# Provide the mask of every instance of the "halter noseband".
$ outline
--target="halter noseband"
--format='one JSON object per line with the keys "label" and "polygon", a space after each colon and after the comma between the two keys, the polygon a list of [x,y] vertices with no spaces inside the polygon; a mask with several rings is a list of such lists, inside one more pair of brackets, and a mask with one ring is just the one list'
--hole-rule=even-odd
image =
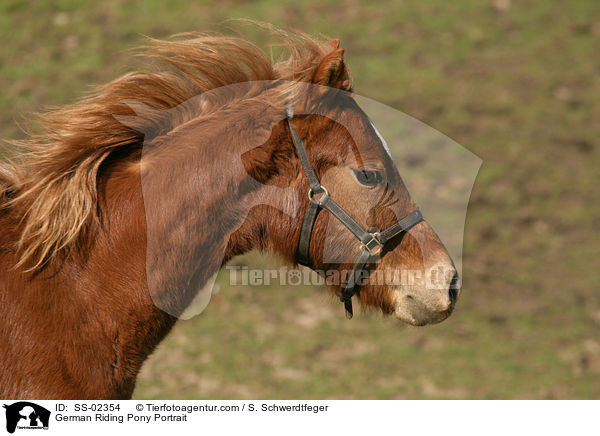
{"label": "halter noseband", "polygon": [[326,188],[322,186],[317,175],[309,160],[306,147],[303,142],[298,136],[291,123],[293,116],[291,105],[287,107],[286,119],[298,157],[301,163],[310,186],[308,193],[309,203],[303,222],[296,256],[298,263],[311,268],[309,252],[312,233],[317,216],[321,209],[327,210],[345,226],[361,242],[361,252],[346,282],[342,288],[340,300],[344,303],[346,315],[349,319],[353,317],[352,297],[360,290],[360,283],[357,283],[357,277],[362,276],[365,266],[376,258],[381,252],[386,242],[399,235],[405,233],[418,223],[424,220],[420,211],[416,210],[408,214],[386,230],[380,232],[377,228],[366,230],[359,223],[331,198]]}

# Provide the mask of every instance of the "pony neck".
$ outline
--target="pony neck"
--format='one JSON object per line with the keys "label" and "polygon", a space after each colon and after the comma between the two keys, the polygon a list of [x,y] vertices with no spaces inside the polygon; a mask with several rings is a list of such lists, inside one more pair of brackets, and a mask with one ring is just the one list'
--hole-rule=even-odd
{"label": "pony neck", "polygon": [[[108,323],[104,330],[113,333],[116,338],[110,346],[114,349],[113,372],[119,396],[130,396],[141,364],[168,332],[201,288],[231,257],[255,248],[265,248],[257,233],[264,218],[251,211],[258,204],[271,201],[273,205],[280,203],[279,190],[259,183],[248,176],[241,160],[241,155],[251,147],[269,141],[272,125],[257,126],[258,114],[235,117],[224,113],[223,122],[216,123],[216,118],[194,120],[148,146],[136,164],[120,162],[104,174],[101,214],[105,217],[105,230],[97,239],[88,261],[89,267],[103,270],[104,274],[89,270],[90,278],[105,276],[106,285],[96,285],[109,305],[99,309]],[[261,115],[266,119],[264,108]]]}
{"label": "pony neck", "polygon": [[272,132],[275,120],[280,116],[275,109],[262,106],[254,108],[254,113],[247,111],[223,111],[209,117],[196,119],[179,128],[166,138],[161,138],[146,149],[141,159],[140,174],[146,224],[146,269],[149,293],[158,307],[172,315],[179,316],[197,292],[231,257],[256,248],[266,248],[265,234],[257,235],[264,229],[265,219],[250,212],[260,205],[269,205],[276,208],[287,202],[283,199],[291,190],[260,183],[248,174],[242,158],[246,153],[273,141]]}

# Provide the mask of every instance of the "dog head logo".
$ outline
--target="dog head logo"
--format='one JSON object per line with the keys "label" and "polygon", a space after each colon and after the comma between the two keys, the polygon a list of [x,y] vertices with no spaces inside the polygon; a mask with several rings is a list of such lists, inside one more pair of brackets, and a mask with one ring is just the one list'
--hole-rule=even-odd
{"label": "dog head logo", "polygon": [[50,411],[34,403],[28,402],[18,402],[11,405],[6,405],[2,406],[6,409],[6,428],[9,433],[14,433],[15,429],[48,429],[50,415]]}

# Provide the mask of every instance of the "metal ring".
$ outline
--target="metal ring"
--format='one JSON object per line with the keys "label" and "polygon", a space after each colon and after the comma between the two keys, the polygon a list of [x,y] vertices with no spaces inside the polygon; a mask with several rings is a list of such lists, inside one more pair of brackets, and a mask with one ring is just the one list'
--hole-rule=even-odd
{"label": "metal ring", "polygon": [[[308,193],[308,197],[310,201],[314,201],[315,202],[320,203],[320,200],[314,200],[314,192],[312,188],[309,188]],[[321,186],[323,192],[320,192],[315,195],[323,194],[323,195],[322,199],[328,197],[329,197],[329,193],[327,189],[323,186]]]}
{"label": "metal ring", "polygon": [[[375,256],[380,254],[382,250],[384,245],[378,238],[379,232],[374,232],[376,233],[370,233],[372,239],[365,244],[366,243],[361,243],[361,248],[362,250],[366,250],[368,251],[370,255]],[[366,244],[368,244],[374,241],[377,245],[373,248],[371,248]]]}

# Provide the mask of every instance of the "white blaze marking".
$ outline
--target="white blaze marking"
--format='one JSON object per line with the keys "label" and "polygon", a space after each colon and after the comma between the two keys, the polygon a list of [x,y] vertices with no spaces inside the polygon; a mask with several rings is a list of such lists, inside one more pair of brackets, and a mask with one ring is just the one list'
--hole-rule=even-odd
{"label": "white blaze marking", "polygon": [[372,121],[370,120],[369,120],[371,125],[375,131],[375,132],[377,136],[380,140],[383,146],[389,157],[393,160],[390,150],[387,143]]}

